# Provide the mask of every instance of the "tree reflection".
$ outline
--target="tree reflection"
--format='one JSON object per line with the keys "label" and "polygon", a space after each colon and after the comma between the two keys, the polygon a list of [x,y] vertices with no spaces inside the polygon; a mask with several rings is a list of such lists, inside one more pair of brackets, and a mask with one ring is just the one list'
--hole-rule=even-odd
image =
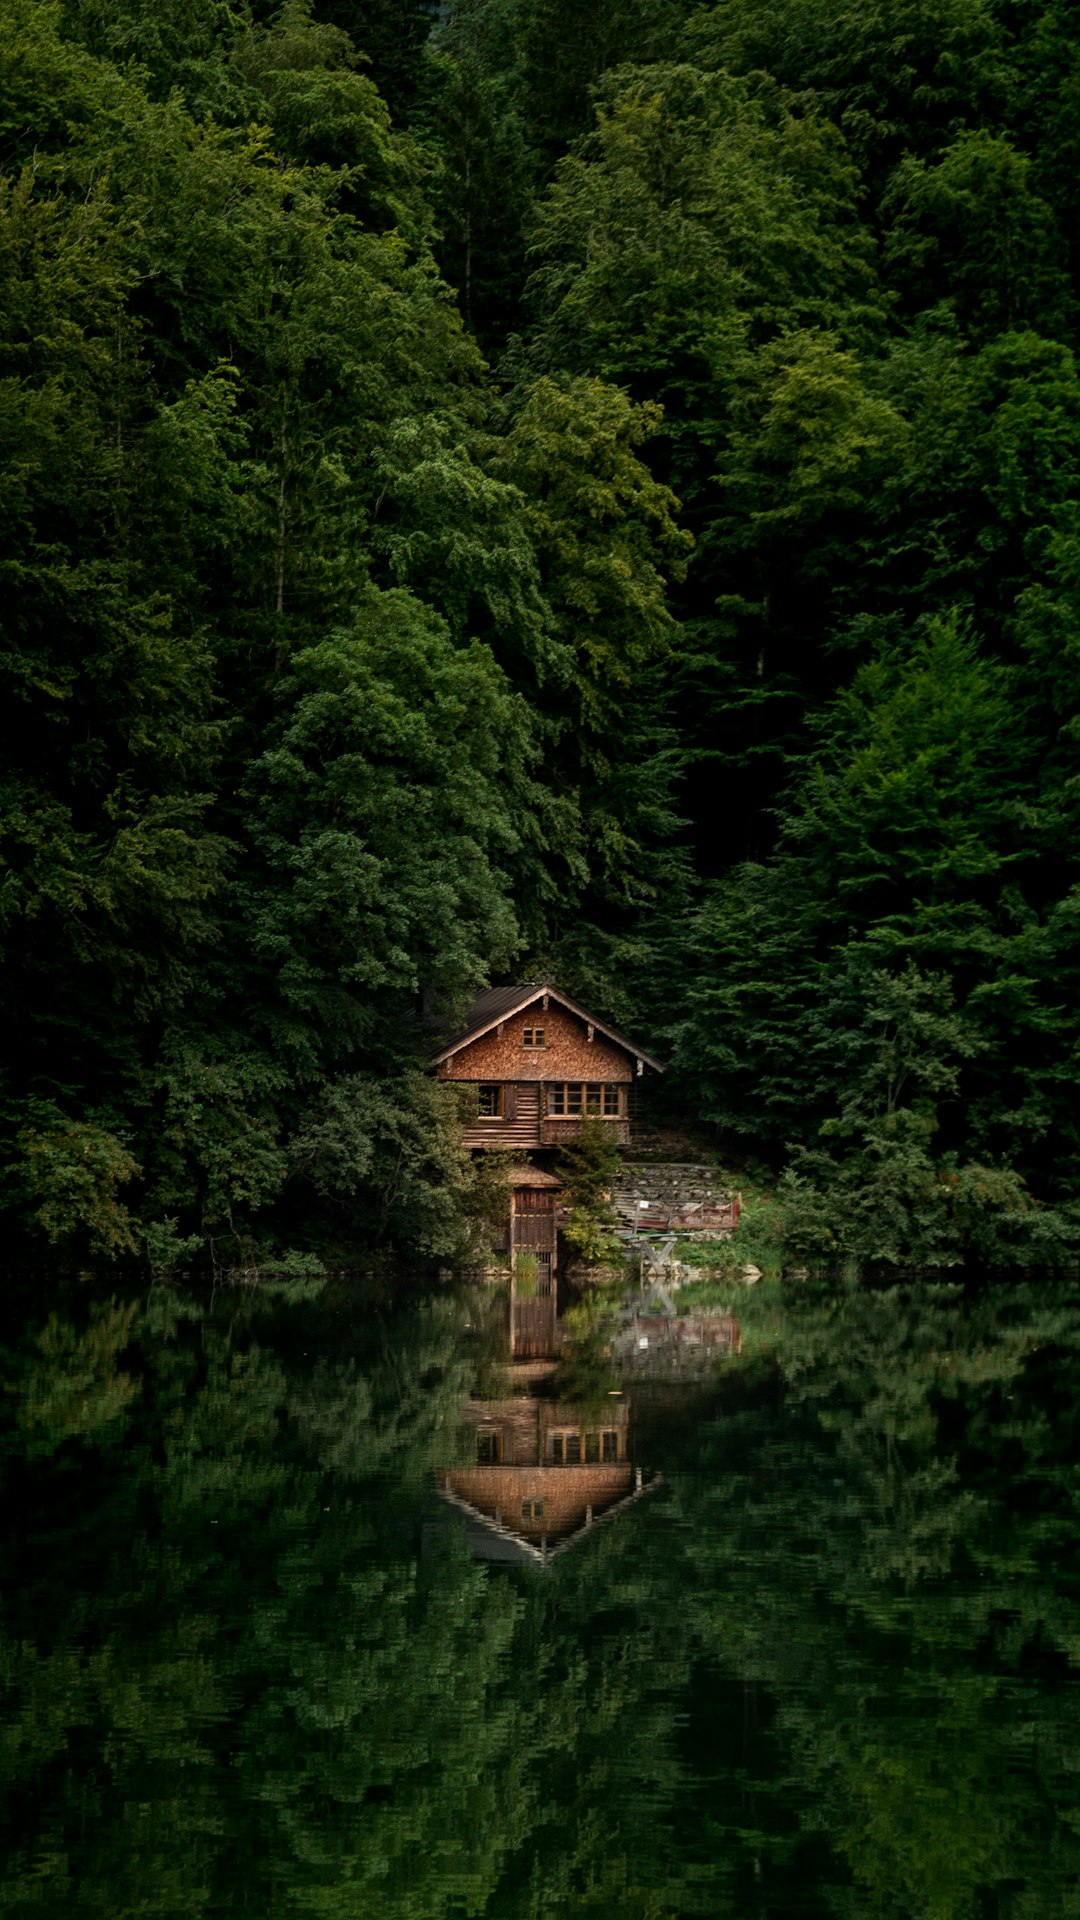
{"label": "tree reflection", "polygon": [[1078,1713],[1076,1408],[1080,1402],[1080,1308],[1073,1296],[1010,1288],[967,1299],[958,1289],[818,1292],[808,1286],[741,1305],[744,1343],[711,1392],[636,1394],[635,1419],[665,1486],[540,1571],[477,1563],[431,1492],[436,1469],[452,1460],[485,1347],[483,1298],[442,1294],[386,1319],[358,1306],[198,1311],[177,1293],[54,1320],[8,1356],[8,1511],[34,1515],[4,1545],[2,1774],[10,1845],[0,1904],[9,1913],[455,1917],[836,1915],[851,1920],[1059,1917],[1080,1913],[1075,1783]]}

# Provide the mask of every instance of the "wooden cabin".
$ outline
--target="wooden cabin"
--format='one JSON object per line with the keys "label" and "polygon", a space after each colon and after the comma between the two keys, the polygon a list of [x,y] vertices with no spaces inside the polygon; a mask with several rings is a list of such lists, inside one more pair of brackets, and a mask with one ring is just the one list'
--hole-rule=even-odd
{"label": "wooden cabin", "polygon": [[659,1482],[646,1480],[629,1458],[628,1403],[613,1397],[602,1415],[574,1404],[522,1398],[471,1402],[466,1412],[472,1458],[466,1465],[438,1470],[436,1485],[441,1496],[465,1515],[470,1548],[479,1558],[516,1559],[547,1566],[553,1556],[585,1538],[597,1524],[610,1519]]}
{"label": "wooden cabin", "polygon": [[555,1148],[578,1133],[584,1115],[601,1120],[621,1147],[631,1143],[631,1090],[647,1068],[662,1073],[661,1062],[551,985],[536,983],[488,990],[476,997],[461,1031],[432,1058],[437,1078],[469,1084],[476,1089],[477,1117],[466,1131],[466,1145],[475,1150],[503,1149],[524,1152]]}

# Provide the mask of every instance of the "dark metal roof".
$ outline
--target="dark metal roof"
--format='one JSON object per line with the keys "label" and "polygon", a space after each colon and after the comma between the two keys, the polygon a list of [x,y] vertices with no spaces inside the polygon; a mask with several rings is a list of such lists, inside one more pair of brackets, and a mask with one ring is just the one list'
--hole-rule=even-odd
{"label": "dark metal roof", "polygon": [[469,1008],[463,1033],[472,1036],[476,1030],[486,1027],[525,1005],[551,988],[541,983],[533,982],[484,990],[475,997]]}
{"label": "dark metal roof", "polygon": [[639,1045],[596,1017],[567,995],[548,983],[534,983],[487,989],[476,996],[469,1009],[464,1027],[432,1057],[431,1065],[440,1064],[514,1014],[523,1011],[546,994],[634,1057],[642,1060],[654,1070],[664,1072],[664,1066]]}

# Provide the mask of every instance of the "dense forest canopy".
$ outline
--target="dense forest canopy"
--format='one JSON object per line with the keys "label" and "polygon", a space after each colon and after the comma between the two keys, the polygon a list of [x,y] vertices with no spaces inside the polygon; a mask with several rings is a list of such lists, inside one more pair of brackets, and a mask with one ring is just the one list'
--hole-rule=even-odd
{"label": "dense forest canopy", "polygon": [[7,1230],[75,1254],[246,1255],[388,1238],[426,1255],[452,1253],[478,1177],[456,1149],[456,1113],[423,1073],[431,1010],[452,1018],[479,984],[546,971],[672,1058],[676,1099],[717,1127],[723,1148],[787,1167],[781,1189],[796,1238],[899,1259],[1039,1258],[1068,1246],[1080,1205],[1079,1070],[1080,326],[1080,20],[1064,0],[849,1],[513,0],[285,0],[0,0],[1,942],[8,1035],[0,1097]]}

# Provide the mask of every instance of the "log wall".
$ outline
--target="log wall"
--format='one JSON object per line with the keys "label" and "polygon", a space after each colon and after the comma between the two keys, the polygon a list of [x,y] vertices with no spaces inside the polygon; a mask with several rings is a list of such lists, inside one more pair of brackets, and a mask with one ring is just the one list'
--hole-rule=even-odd
{"label": "log wall", "polygon": [[504,1098],[511,1111],[502,1116],[475,1120],[465,1129],[464,1143],[469,1149],[495,1147],[527,1150],[542,1145],[541,1128],[542,1089],[539,1084],[527,1082],[523,1085],[504,1088]]}

